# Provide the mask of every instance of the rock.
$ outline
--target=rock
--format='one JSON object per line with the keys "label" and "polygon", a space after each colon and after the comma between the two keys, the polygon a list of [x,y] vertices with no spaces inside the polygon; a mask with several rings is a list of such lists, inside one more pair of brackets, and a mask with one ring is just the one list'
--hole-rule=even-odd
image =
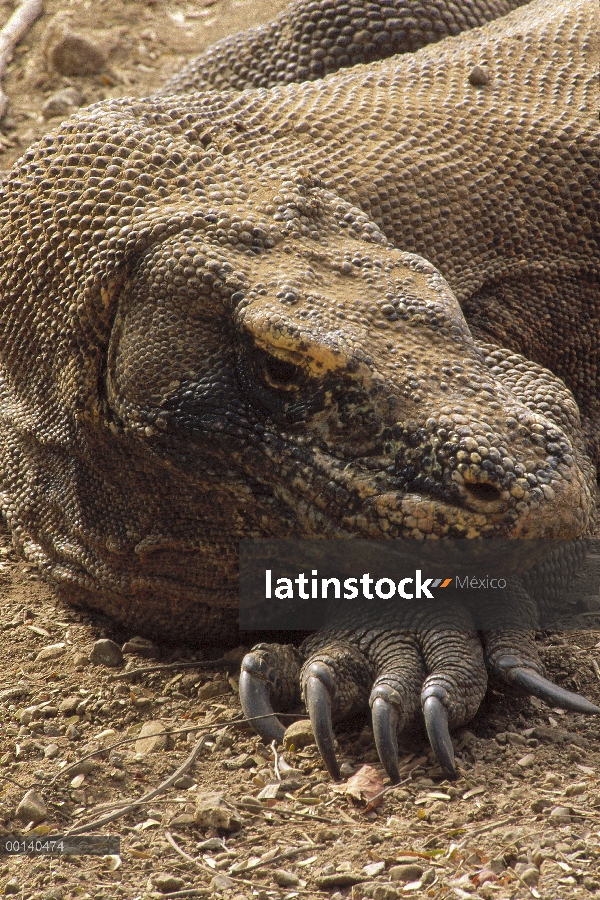
{"label": "rock", "polygon": [[423,874],[424,868],[417,864],[405,864],[394,866],[390,869],[388,874],[391,880],[405,883],[419,880]]}
{"label": "rock", "polygon": [[71,696],[66,698],[61,701],[58,707],[60,713],[66,717],[70,716],[74,714],[77,707],[81,700],[81,697],[77,696]]}
{"label": "rock", "polygon": [[331,827],[326,826],[319,829],[317,833],[317,840],[320,842],[325,842],[334,841],[341,837],[341,831],[339,828]]}
{"label": "rock", "polygon": [[235,804],[237,808],[246,810],[255,813],[261,813],[264,809],[263,805],[257,797],[246,795],[240,798]]}
{"label": "rock", "polygon": [[197,695],[199,700],[207,700],[230,692],[230,686],[225,682],[219,679],[220,680],[207,682],[198,689]]}
{"label": "rock", "polygon": [[39,662],[53,660],[58,658],[65,654],[66,650],[66,644],[62,642],[55,644],[46,646],[39,651],[35,657],[35,662]]}
{"label": "rock", "polygon": [[48,119],[56,116],[67,117],[76,108],[80,106],[82,102],[82,95],[80,91],[75,88],[70,87],[57,91],[49,96],[42,108],[42,113],[45,119]]}
{"label": "rock", "polygon": [[362,883],[366,880],[365,876],[355,873],[345,872],[336,873],[318,876],[314,879],[316,886],[320,888],[327,889],[335,887],[346,887]]}
{"label": "rock", "polygon": [[396,887],[390,883],[383,883],[375,881],[361,884],[360,889],[360,897],[367,898],[374,900],[397,900],[401,895]]}
{"label": "rock", "polygon": [[533,812],[538,813],[542,813],[546,809],[552,805],[551,801],[546,798],[541,797],[531,803],[531,808]]}
{"label": "rock", "polygon": [[80,731],[76,728],[75,724],[70,724],[67,728],[65,733],[67,738],[72,741],[80,739],[81,735]]}
{"label": "rock", "polygon": [[194,786],[197,782],[191,776],[186,774],[181,777],[174,783],[174,787],[180,790],[186,790]]}
{"label": "rock", "polygon": [[558,825],[569,824],[571,820],[570,810],[566,807],[556,806],[550,811],[549,817],[553,823]]}
{"label": "rock", "polygon": [[60,887],[53,887],[48,890],[43,896],[43,900],[63,900],[64,894]]}
{"label": "rock", "polygon": [[108,639],[100,639],[94,643],[89,657],[91,662],[95,665],[101,665],[114,667],[123,664],[124,660],[120,647],[113,641]]}
{"label": "rock", "polygon": [[21,886],[19,882],[14,878],[10,878],[5,884],[3,893],[6,895],[10,895],[17,894],[21,892]]}
{"label": "rock", "polygon": [[518,873],[522,881],[530,887],[536,886],[539,880],[539,870],[534,866],[527,866],[524,871]]}
{"label": "rock", "polygon": [[184,879],[169,873],[162,872],[152,875],[150,879],[151,883],[156,889],[162,893],[166,893],[175,892],[181,890],[185,885]]}
{"label": "rock", "polygon": [[231,878],[223,874],[219,874],[211,879],[210,886],[211,890],[217,894],[235,887],[236,882]]}
{"label": "rock", "polygon": [[385,871],[385,861],[379,861],[368,864],[363,867],[363,870],[368,876],[373,878],[376,877]]}
{"label": "rock", "polygon": [[468,77],[469,83],[474,86],[483,86],[489,83],[490,79],[489,71],[484,67],[477,65],[475,65],[471,70]]}
{"label": "rock", "polygon": [[298,750],[310,745],[315,745],[315,739],[311,723],[309,719],[304,719],[291,724],[286,730],[284,735],[283,742],[284,749],[287,751],[294,749]]}
{"label": "rock", "polygon": [[189,827],[194,825],[194,816],[190,813],[178,813],[173,816],[173,818],[169,819],[169,823],[171,826],[184,827]]}
{"label": "rock", "polygon": [[223,852],[225,849],[223,838],[213,837],[197,843],[197,848],[199,851],[218,852]]}
{"label": "rock", "polygon": [[236,810],[229,805],[222,794],[214,792],[198,796],[196,809],[194,813],[194,822],[203,827],[210,827],[229,832],[238,831],[242,826],[242,821]]}
{"label": "rock", "polygon": [[106,67],[106,57],[101,48],[86,36],[70,32],[65,32],[52,47],[49,55],[51,66],[59,73],[66,76],[81,76],[99,74]]}
{"label": "rock", "polygon": [[567,733],[563,728],[539,725],[534,727],[532,734],[532,736],[539,740],[554,743],[560,743],[566,740]]}
{"label": "rock", "polygon": [[536,758],[534,753],[530,753],[522,757],[517,761],[517,765],[522,768],[526,768],[530,766],[534,763]]}
{"label": "rock", "polygon": [[154,720],[144,723],[141,730],[138,738],[135,743],[135,753],[146,754],[163,750],[166,748],[168,739],[165,723],[159,720]]}
{"label": "rock", "polygon": [[53,759],[59,754],[60,750],[59,746],[55,743],[51,743],[45,747],[44,754],[45,759]]}
{"label": "rock", "polygon": [[273,872],[273,878],[276,884],[281,887],[295,887],[300,883],[300,879],[293,873],[289,871],[281,869],[278,869]]}
{"label": "rock", "polygon": [[280,782],[275,782],[266,785],[259,793],[257,799],[260,801],[277,799],[284,794],[283,793]]}
{"label": "rock", "polygon": [[44,820],[47,815],[47,807],[41,795],[34,790],[27,791],[17,808],[16,815],[19,819],[25,823],[33,822],[37,824]]}
{"label": "rock", "polygon": [[578,796],[586,792],[590,786],[588,783],[582,782],[578,782],[567,786],[564,792],[566,797]]}
{"label": "rock", "polygon": [[77,670],[81,670],[85,668],[90,662],[89,656],[83,652],[79,651],[73,652],[73,662],[74,666]]}
{"label": "rock", "polygon": [[150,659],[157,659],[159,655],[159,650],[153,642],[140,636],[135,636],[124,643],[121,649],[123,654],[131,654]]}
{"label": "rock", "polygon": [[72,768],[70,769],[70,773],[74,775],[88,775],[97,765],[94,759],[90,758],[88,759],[84,759],[78,762],[74,763]]}

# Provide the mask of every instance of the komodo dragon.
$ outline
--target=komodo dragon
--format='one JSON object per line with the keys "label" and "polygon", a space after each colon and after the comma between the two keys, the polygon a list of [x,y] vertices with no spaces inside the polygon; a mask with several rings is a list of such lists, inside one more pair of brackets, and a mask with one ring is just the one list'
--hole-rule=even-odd
{"label": "komodo dragon", "polygon": [[[274,84],[434,41],[522,4],[323,0],[293,7],[307,27],[277,41],[266,90],[192,94],[199,65],[174,83],[179,94],[102,102],[68,120],[24,154],[3,186],[0,234],[2,508],[17,547],[73,600],[102,610],[132,629],[182,641],[224,641],[236,631],[237,543],[247,537],[575,538],[591,531],[594,520],[599,427],[598,394],[598,11],[595,0],[535,0],[495,21],[409,53],[298,84]],[[580,711],[599,712],[596,706],[545,681],[531,634],[445,631],[430,619],[409,636],[384,631],[316,634],[299,649],[261,644],[245,661],[241,682],[242,704],[252,717],[305,699],[327,767],[337,776],[331,723],[370,701],[378,753],[393,780],[398,777],[396,732],[422,709],[430,740],[444,770],[455,774],[449,730],[472,718],[486,690],[486,667],[553,702]],[[234,45],[246,66],[213,63],[205,69],[219,86],[254,83],[272,31]],[[263,735],[281,737],[281,727],[273,715],[256,724]],[[460,18],[466,9],[479,9],[483,19]],[[405,13],[421,8],[430,25]]]}

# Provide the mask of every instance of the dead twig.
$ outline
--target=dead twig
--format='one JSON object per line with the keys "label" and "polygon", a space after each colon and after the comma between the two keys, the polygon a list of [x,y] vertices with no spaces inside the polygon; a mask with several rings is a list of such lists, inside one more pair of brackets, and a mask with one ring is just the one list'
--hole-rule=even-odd
{"label": "dead twig", "polygon": [[224,658],[220,658],[215,660],[199,661],[176,661],[172,663],[168,663],[131,669],[110,676],[110,680],[120,680],[133,675],[137,675],[161,672],[163,671],[167,672],[177,669],[189,669],[187,668],[209,670],[213,668],[218,669],[230,669],[234,671],[238,669],[240,664],[239,661],[235,661]]}
{"label": "dead twig", "polygon": [[274,770],[277,778],[281,783],[282,779],[279,764],[279,755],[277,749],[277,743],[274,739],[270,744],[270,748],[274,756]]}
{"label": "dead twig", "polygon": [[191,753],[181,766],[158,786],[141,797],[124,807],[91,822],[69,830],[66,834],[71,835],[79,835],[93,831],[135,810],[169,788],[180,778],[188,772],[195,762],[209,735],[203,735],[196,743]]}
{"label": "dead twig", "polygon": [[7,67],[13,57],[14,49],[21,39],[41,13],[43,8],[43,0],[23,0],[19,5],[0,32],[0,119],[5,115],[8,105],[8,100],[1,86],[1,82],[4,76]]}

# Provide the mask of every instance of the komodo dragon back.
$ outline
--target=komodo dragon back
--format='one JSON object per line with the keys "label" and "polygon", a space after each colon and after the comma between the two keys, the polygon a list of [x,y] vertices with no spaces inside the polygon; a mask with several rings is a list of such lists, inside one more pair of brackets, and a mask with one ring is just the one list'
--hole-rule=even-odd
{"label": "komodo dragon back", "polygon": [[401,56],[341,71],[321,80],[248,91],[105,101],[71,118],[25,153],[2,188],[0,333],[2,508],[17,547],[73,599],[103,610],[133,629],[181,640],[206,640],[235,633],[238,541],[246,537],[577,537],[593,526],[598,425],[598,10],[594,0],[533,2],[490,24]]}

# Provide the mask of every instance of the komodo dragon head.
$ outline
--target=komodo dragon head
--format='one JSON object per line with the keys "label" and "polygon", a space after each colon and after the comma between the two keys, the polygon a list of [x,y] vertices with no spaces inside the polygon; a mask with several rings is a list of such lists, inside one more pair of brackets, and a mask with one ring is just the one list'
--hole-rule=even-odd
{"label": "komodo dragon head", "polygon": [[152,117],[135,101],[111,102],[63,125],[57,133],[29,150],[4,187],[0,272],[4,300],[1,324],[3,511],[24,554],[73,595],[140,630],[193,639],[235,619],[237,543],[241,538],[258,536],[467,537],[576,537],[589,525],[591,469],[583,450],[577,406],[562,382],[530,361],[474,340],[448,284],[425,259],[396,250],[364,214],[324,188],[310,169],[279,170],[237,160],[213,145],[199,151],[190,130],[202,131],[202,114],[189,101],[179,107],[171,103]]}

